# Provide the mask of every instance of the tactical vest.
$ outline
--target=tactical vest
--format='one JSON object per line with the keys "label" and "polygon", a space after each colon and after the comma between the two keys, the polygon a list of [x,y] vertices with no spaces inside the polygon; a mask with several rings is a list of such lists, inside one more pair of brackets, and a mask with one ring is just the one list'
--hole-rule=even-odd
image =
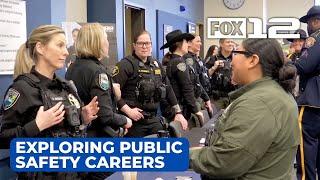
{"label": "tactical vest", "polygon": [[[140,107],[145,111],[149,111],[153,112],[158,109],[160,100],[166,98],[166,88],[162,81],[162,72],[160,67],[156,61],[149,57],[150,65],[151,66],[147,66],[142,62],[138,60],[134,56],[130,56],[124,60],[128,60],[133,67],[133,76],[128,80],[136,80],[134,91],[135,93],[135,98],[129,97],[123,97],[129,104],[133,104],[133,106]],[[132,100],[129,103],[128,100]]]}
{"label": "tactical vest", "polygon": [[194,87],[194,94],[196,98],[200,97],[201,93],[202,93],[201,91],[201,87],[199,78],[198,73],[195,68],[195,64],[193,63],[197,63],[192,57],[188,57],[186,60],[186,63],[189,67],[189,71],[190,79]]}
{"label": "tactical vest", "polygon": [[206,68],[201,60],[200,60],[196,63],[198,63],[200,68],[199,71],[199,78],[200,82],[204,89],[209,95],[210,92],[211,85],[210,83],[210,79],[208,75],[208,69]]}
{"label": "tactical vest", "polygon": [[[211,94],[214,98],[227,97],[229,92],[233,91],[235,88],[233,84],[232,86],[231,79],[231,62],[226,60],[222,60],[224,61],[224,67],[222,68],[217,69],[217,71],[212,75],[211,80]],[[216,55],[216,60],[220,60],[217,57]]]}
{"label": "tactical vest", "polygon": [[45,111],[51,108],[60,101],[64,104],[65,118],[62,123],[58,124],[43,131],[44,136],[51,137],[85,137],[85,128],[81,126],[82,123],[80,118],[81,112],[81,108],[82,104],[80,104],[80,99],[77,94],[75,86],[66,81],[61,79],[57,77],[56,84],[45,87],[41,84],[39,78],[32,74],[24,74],[17,77],[15,81],[22,80],[27,82],[31,86],[36,88],[40,90],[40,95],[42,99],[44,110]]}

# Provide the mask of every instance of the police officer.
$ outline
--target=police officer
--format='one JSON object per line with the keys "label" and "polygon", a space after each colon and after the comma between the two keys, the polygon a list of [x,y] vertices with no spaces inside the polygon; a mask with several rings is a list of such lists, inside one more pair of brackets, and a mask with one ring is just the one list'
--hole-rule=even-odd
{"label": "police officer", "polygon": [[210,116],[211,116],[213,112],[212,107],[207,91],[209,92],[210,88],[210,80],[207,73],[207,68],[206,68],[198,55],[200,51],[201,45],[202,45],[200,36],[195,34],[195,38],[189,41],[188,42],[188,53],[183,56],[184,59],[186,63],[189,67],[189,72],[190,78],[194,86],[194,89],[195,97],[198,103],[199,107],[201,107],[202,101],[203,100]]}
{"label": "police officer", "polygon": [[181,30],[174,30],[166,35],[167,43],[163,45],[160,49],[169,48],[170,53],[165,56],[168,60],[166,66],[166,73],[168,77],[173,88],[175,94],[179,103],[179,104],[183,106],[184,116],[189,120],[192,114],[192,113],[197,115],[199,122],[203,124],[203,114],[198,106],[196,106],[196,100],[194,91],[194,87],[191,81],[189,73],[189,69],[190,67],[186,65],[184,58],[182,56],[188,52],[188,45],[187,41],[194,39],[194,35],[187,33],[182,33]]}
{"label": "police officer", "polygon": [[115,137],[122,136],[119,126],[127,129],[131,127],[132,124],[131,119],[123,115],[116,113],[116,101],[113,88],[111,76],[107,74],[107,70],[100,60],[108,54],[109,43],[107,37],[104,27],[97,23],[94,23],[83,26],[79,32],[76,44],[76,48],[77,60],[67,69],[66,78],[73,81],[77,87],[80,98],[85,102],[89,101],[92,97],[97,96],[99,101],[100,109],[98,113],[98,119],[92,124],[88,130],[88,135],[94,137]]}
{"label": "police officer", "polygon": [[232,51],[234,47],[233,41],[230,39],[221,39],[219,40],[220,48],[218,55],[214,56],[213,56],[206,62],[206,66],[208,69],[208,73],[211,79],[211,95],[213,99],[217,109],[223,109],[227,107],[229,103],[228,94],[230,92],[235,89],[231,82],[231,68],[230,64],[232,59]]}
{"label": "police officer", "polygon": [[160,104],[159,104],[162,99],[166,99],[169,103],[169,107],[173,108],[175,113],[173,118],[181,123],[183,129],[187,129],[187,122],[181,113],[181,111],[171,86],[166,76],[163,72],[161,65],[154,59],[150,56],[151,54],[152,43],[150,34],[146,31],[142,31],[135,36],[133,46],[134,50],[132,54],[121,60],[116,66],[113,73],[113,77],[114,81],[120,84],[122,95],[122,97],[119,102],[119,109],[124,113],[134,120],[133,127],[128,131],[128,136],[133,137],[140,137],[154,134],[163,129],[163,126],[160,118],[156,116]]}
{"label": "police officer", "polygon": [[[10,139],[17,137],[85,137],[86,124],[88,124],[97,117],[98,109],[95,96],[88,105],[83,107],[74,87],[66,81],[61,79],[54,74],[56,70],[64,67],[64,61],[68,53],[66,47],[66,41],[64,33],[61,28],[51,25],[45,25],[37,28],[32,31],[25,45],[24,51],[18,51],[21,53],[29,53],[30,57],[35,61],[35,65],[29,73],[18,76],[6,92],[2,108],[3,112],[3,116],[1,123],[0,137]],[[82,179],[78,173],[44,173],[40,172],[34,173],[18,173],[18,179]]]}
{"label": "police officer", "polygon": [[303,29],[299,29],[295,31],[295,34],[300,34],[300,38],[296,39],[287,39],[291,44],[292,48],[290,48],[290,52],[291,51],[287,56],[287,58],[294,62],[300,58],[302,50],[303,47],[306,39],[307,39],[307,35],[305,31]]}
{"label": "police officer", "polygon": [[72,45],[67,49],[69,54],[66,59],[66,62],[65,63],[67,68],[74,62],[76,58],[75,49],[75,43],[77,38],[78,32],[79,34],[79,30],[80,29],[76,28],[72,30],[72,33],[73,45]]}
{"label": "police officer", "polygon": [[320,126],[320,88],[319,84],[320,78],[319,74],[320,70],[320,58],[319,54],[320,48],[320,6],[314,6],[306,13],[308,14],[300,18],[300,22],[307,23],[307,27],[309,36],[306,40],[305,47],[299,60],[294,63],[297,69],[298,75],[300,75],[300,84],[299,86],[300,94],[297,100],[298,106],[300,107],[299,120],[302,129],[301,130],[302,139],[297,157],[298,166],[297,171],[298,179],[316,180],[316,169],[318,169],[318,178],[320,174],[319,167],[320,162],[319,157],[317,160],[317,154],[319,154],[319,148]]}
{"label": "police officer", "polygon": [[[98,97],[100,108],[98,113],[98,117],[91,125],[88,129],[88,137],[122,137],[125,133],[124,129],[129,129],[132,125],[131,119],[123,115],[117,113],[116,98],[111,76],[107,72],[107,70],[101,61],[104,57],[108,56],[109,43],[108,41],[106,32],[104,27],[98,23],[91,23],[82,27],[79,32],[76,43],[76,51],[77,57],[76,61],[69,66],[66,74],[66,78],[73,81],[77,87],[80,98],[85,102],[95,96]],[[113,173],[107,172],[89,172],[86,179],[101,180],[105,179]]]}

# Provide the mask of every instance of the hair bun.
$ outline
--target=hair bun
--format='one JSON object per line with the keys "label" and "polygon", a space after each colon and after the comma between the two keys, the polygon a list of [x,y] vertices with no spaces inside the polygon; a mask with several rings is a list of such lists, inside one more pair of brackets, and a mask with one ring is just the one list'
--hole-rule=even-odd
{"label": "hair bun", "polygon": [[295,88],[296,83],[297,71],[295,66],[287,63],[288,64],[284,64],[279,70],[279,82],[282,87],[288,92],[293,93],[293,89]]}

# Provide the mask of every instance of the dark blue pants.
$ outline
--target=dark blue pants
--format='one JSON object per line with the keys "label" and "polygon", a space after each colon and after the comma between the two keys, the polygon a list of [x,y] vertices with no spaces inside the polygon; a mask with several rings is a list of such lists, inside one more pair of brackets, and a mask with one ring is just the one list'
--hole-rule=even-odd
{"label": "dark blue pants", "polygon": [[320,135],[320,108],[302,107],[301,106],[299,115],[299,119],[302,131],[302,140],[298,149],[297,158],[297,176],[298,180],[316,180],[317,168],[318,166],[318,175],[320,171],[319,167],[320,167],[320,153],[319,143]]}

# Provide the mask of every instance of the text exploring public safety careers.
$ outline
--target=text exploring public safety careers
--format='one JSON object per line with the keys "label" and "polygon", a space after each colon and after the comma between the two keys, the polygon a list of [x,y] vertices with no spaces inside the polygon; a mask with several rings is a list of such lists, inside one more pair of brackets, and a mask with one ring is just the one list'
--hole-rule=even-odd
{"label": "text exploring public safety careers", "polygon": [[183,138],[17,138],[11,141],[10,148],[10,165],[13,170],[19,172],[33,172],[40,171],[53,172],[76,171],[80,172],[99,171],[185,171],[189,165],[189,144],[187,140]]}

